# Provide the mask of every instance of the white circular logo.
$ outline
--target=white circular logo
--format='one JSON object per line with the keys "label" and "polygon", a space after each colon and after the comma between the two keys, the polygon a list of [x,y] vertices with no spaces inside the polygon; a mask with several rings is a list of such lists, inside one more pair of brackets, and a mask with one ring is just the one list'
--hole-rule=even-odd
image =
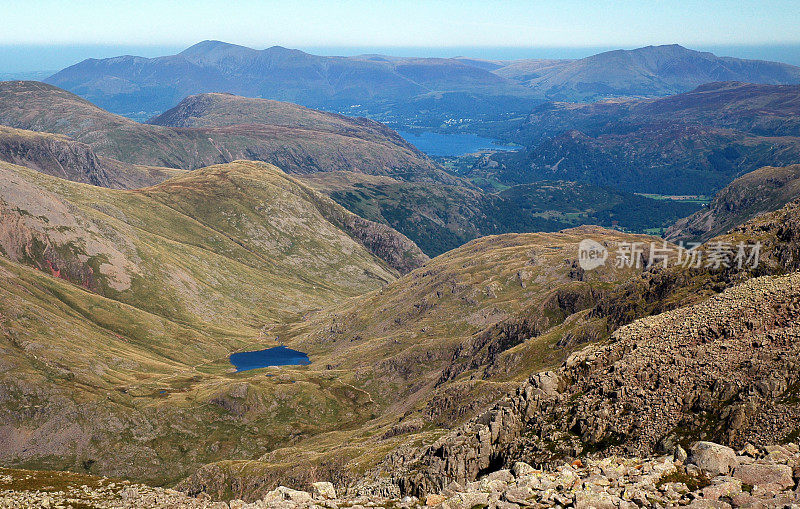
{"label": "white circular logo", "polygon": [[578,250],[578,259],[580,267],[587,271],[592,270],[601,266],[604,265],[608,257],[608,252],[607,248],[595,240],[589,239],[584,239],[579,243]]}

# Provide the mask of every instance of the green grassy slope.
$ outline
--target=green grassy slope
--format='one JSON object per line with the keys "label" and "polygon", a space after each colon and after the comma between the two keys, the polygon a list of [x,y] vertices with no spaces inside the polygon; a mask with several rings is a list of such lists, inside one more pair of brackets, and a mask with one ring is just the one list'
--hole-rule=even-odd
{"label": "green grassy slope", "polygon": [[[328,200],[268,164],[240,162],[198,170],[151,188],[133,191],[118,191],[68,182],[13,165],[0,165],[0,216],[3,227],[0,245],[6,257],[40,268],[103,295],[184,323],[244,324],[254,327],[372,289],[394,279],[396,272],[385,262],[377,258],[349,233],[333,222],[350,215]],[[407,241],[398,247],[417,263],[425,258]],[[384,230],[386,238],[402,238]]]}

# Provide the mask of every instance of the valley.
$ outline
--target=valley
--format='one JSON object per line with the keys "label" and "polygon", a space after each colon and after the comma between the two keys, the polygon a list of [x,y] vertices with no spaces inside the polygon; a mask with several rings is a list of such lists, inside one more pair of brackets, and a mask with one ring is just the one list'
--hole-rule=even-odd
{"label": "valley", "polygon": [[[796,507],[800,502],[800,134],[800,68],[790,64],[721,56],[672,44],[624,47],[581,58],[484,59],[473,56],[317,55],[279,45],[263,49],[207,39],[171,56],[88,58],[39,81],[0,81],[0,509],[198,508],[219,509],[587,509]],[[519,3],[519,25],[496,24],[433,18],[437,36],[468,30],[476,45],[496,32],[510,35],[528,22]],[[168,16],[178,39],[187,19],[222,19],[198,4],[180,16]],[[576,16],[567,33],[627,11],[621,6],[594,19]],[[263,32],[286,14],[277,4],[268,16],[251,16]],[[316,32],[334,22],[306,15],[302,29]]]}

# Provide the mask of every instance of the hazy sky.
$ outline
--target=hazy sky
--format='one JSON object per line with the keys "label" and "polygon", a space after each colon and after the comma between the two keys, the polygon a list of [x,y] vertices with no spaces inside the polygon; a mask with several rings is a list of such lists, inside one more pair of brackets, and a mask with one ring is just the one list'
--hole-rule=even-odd
{"label": "hazy sky", "polygon": [[427,46],[522,46],[526,47],[617,46],[675,43],[686,45],[775,44],[800,42],[800,4],[797,0],[761,1],[738,0],[668,1],[482,0],[441,0],[419,1],[345,0],[341,1],[287,0],[278,1],[190,0],[156,1],[150,0],[0,0],[0,44],[92,44],[186,46],[204,39],[218,39],[260,48],[277,44],[290,47],[331,46]]}

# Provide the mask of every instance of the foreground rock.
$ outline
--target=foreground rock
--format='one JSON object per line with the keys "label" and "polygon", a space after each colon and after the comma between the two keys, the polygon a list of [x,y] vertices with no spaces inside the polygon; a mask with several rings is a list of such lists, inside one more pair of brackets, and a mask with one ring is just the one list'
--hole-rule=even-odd
{"label": "foreground rock", "polygon": [[[83,480],[51,489],[3,491],[4,487],[35,483],[43,473],[17,470],[0,470],[0,508],[52,507],[132,508],[289,509],[323,509],[381,507],[398,509],[424,507],[448,509],[540,507],[609,508],[667,507],[724,508],[751,507],[800,507],[800,491],[796,488],[800,469],[800,447],[796,444],[778,445],[759,448],[749,445],[737,453],[719,444],[702,442],[692,447],[693,453],[685,463],[679,459],[680,454],[643,459],[614,456],[598,460],[576,460],[543,471],[518,461],[512,469],[495,471],[473,482],[462,484],[453,482],[439,493],[432,493],[421,499],[414,497],[385,497],[356,495],[338,499],[331,483],[313,483],[311,493],[279,486],[260,500],[249,504],[241,501],[217,502],[192,498],[176,491],[97,478],[88,484]],[[731,455],[736,464],[730,475],[718,472],[720,463],[726,465]]]}
{"label": "foreground rock", "polygon": [[[396,451],[374,475],[390,479],[400,492],[420,495],[439,491],[453,481],[463,484],[492,468],[511,467],[517,460],[540,466],[575,457],[621,455],[642,457],[673,451],[676,445],[706,439],[737,449],[749,442],[764,445],[796,436],[800,414],[798,357],[800,350],[800,273],[785,276],[755,278],[696,305],[642,319],[618,330],[604,346],[591,346],[570,356],[558,371],[536,375],[485,413],[426,447]],[[730,474],[737,465],[731,450],[699,445],[688,454],[713,474]]]}

